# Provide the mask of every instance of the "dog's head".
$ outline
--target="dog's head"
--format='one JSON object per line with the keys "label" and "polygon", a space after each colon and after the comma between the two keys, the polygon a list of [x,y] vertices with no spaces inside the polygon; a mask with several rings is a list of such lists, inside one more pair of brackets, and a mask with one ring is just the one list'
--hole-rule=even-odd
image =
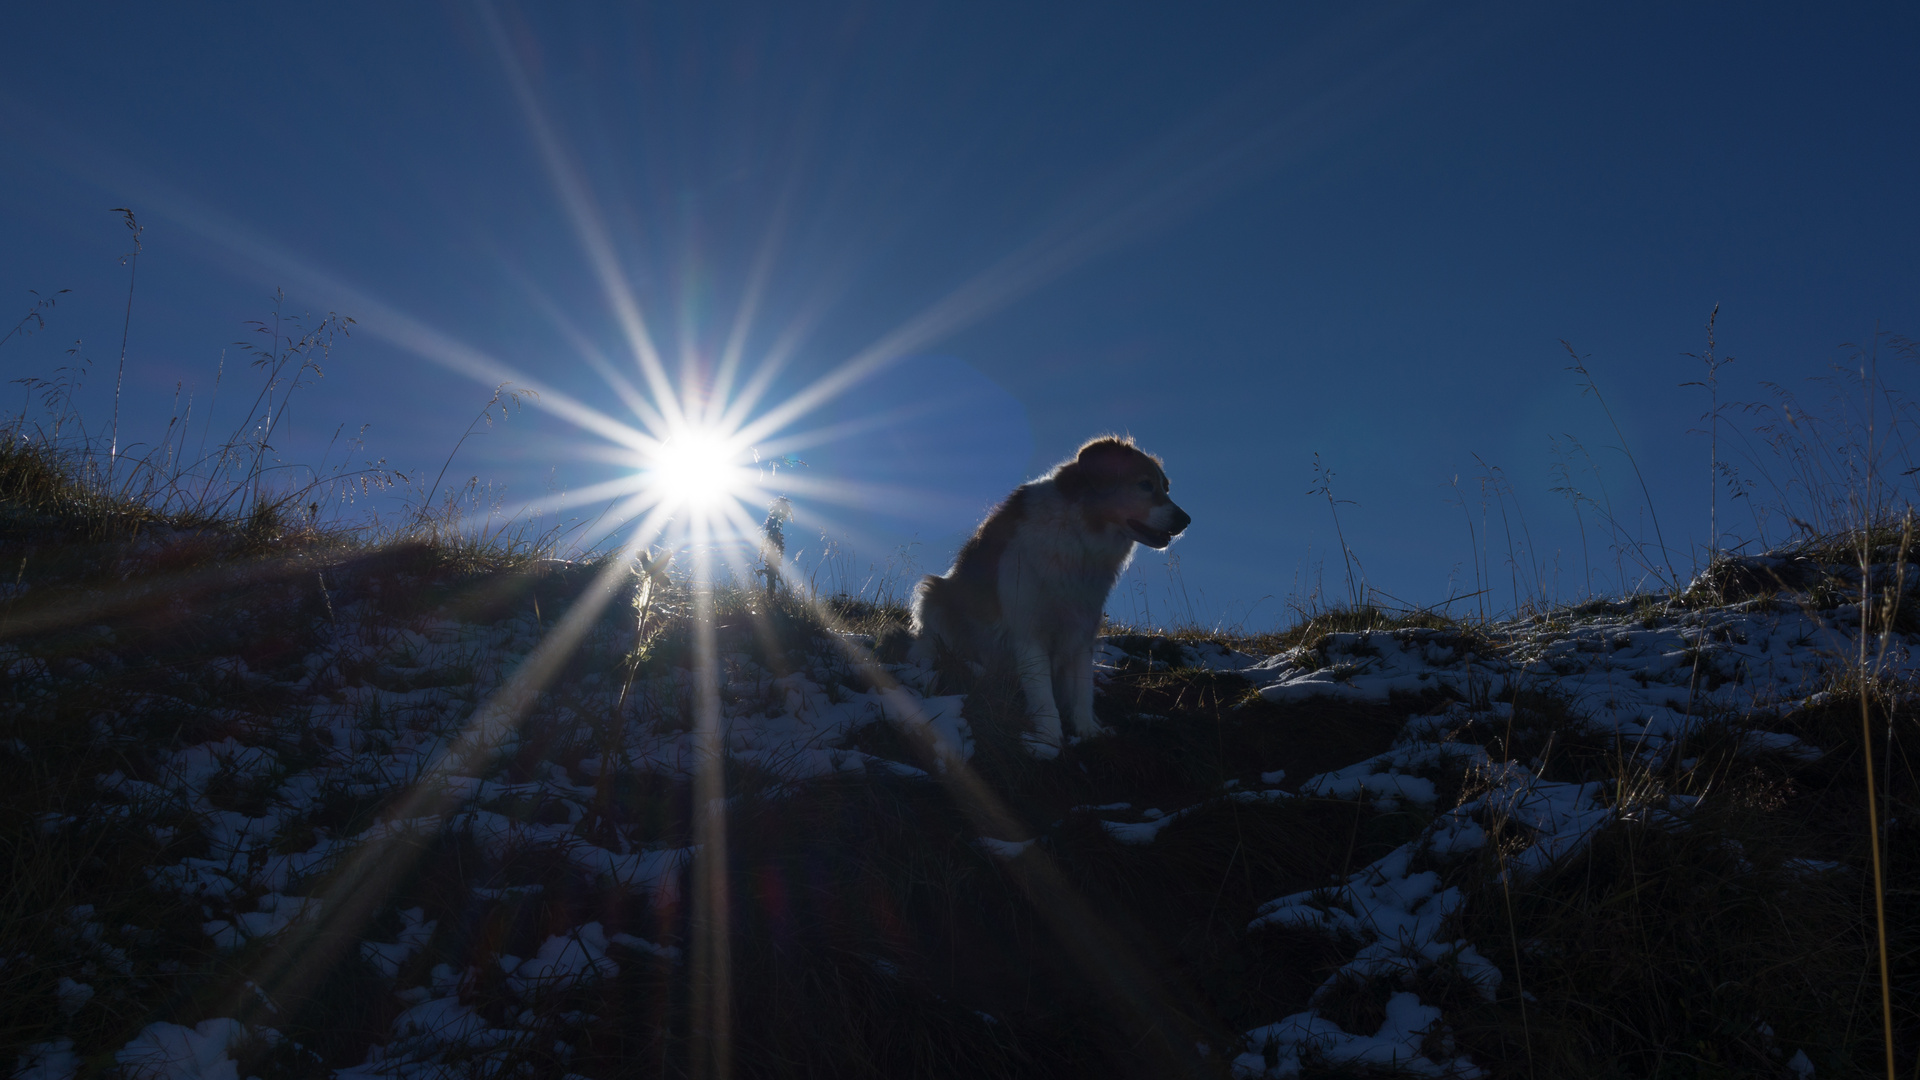
{"label": "dog's head", "polygon": [[1130,439],[1110,436],[1094,439],[1081,447],[1074,460],[1059,467],[1052,476],[1058,491],[1079,505],[1094,528],[1110,527],[1151,548],[1163,549],[1192,522],[1190,516],[1168,498],[1169,482],[1158,458],[1137,449]]}

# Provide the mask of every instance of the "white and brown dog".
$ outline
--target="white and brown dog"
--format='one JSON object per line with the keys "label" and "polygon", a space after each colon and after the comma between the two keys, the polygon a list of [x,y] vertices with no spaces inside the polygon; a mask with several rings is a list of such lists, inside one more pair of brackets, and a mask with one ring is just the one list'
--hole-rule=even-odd
{"label": "white and brown dog", "polygon": [[1019,487],[991,513],[961,550],[947,575],[926,577],[916,589],[912,611],[915,659],[932,659],[940,644],[977,661],[998,650],[1011,651],[1042,752],[1061,746],[1063,717],[1072,732],[1087,737],[1103,730],[1094,717],[1092,654],[1109,592],[1139,543],[1165,549],[1192,519],[1168,498],[1169,483],[1158,458],[1139,450],[1129,438],[1108,436],[1092,440],[1045,477]]}

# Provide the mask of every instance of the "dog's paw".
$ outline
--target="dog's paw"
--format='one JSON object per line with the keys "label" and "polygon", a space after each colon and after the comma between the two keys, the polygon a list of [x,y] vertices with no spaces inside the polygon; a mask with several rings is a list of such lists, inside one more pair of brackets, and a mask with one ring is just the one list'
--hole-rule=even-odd
{"label": "dog's paw", "polygon": [[1021,740],[1023,747],[1036,758],[1048,760],[1057,758],[1061,751],[1061,744],[1057,738],[1050,740],[1043,734],[1029,733],[1022,735]]}
{"label": "dog's paw", "polygon": [[884,632],[878,636],[873,647],[874,658],[883,664],[894,664],[906,662],[931,663],[934,650],[926,645],[905,628],[895,627]]}

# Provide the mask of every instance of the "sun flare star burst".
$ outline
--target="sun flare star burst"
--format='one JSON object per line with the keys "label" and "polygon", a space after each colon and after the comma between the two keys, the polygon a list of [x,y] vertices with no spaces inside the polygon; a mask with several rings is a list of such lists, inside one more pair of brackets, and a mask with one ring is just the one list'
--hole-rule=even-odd
{"label": "sun flare star burst", "polygon": [[[371,296],[354,292],[401,346],[495,390],[480,418],[488,428],[523,400],[579,431],[567,445],[596,467],[591,484],[552,492],[505,511],[481,500],[456,531],[482,548],[518,544],[515,521],[538,522],[541,550],[575,558],[542,560],[540,601],[559,594],[560,605],[527,604],[536,634],[526,647],[516,620],[493,662],[469,668],[473,694],[445,730],[441,751],[413,756],[381,819],[407,826],[365,830],[308,897],[325,916],[295,918],[279,941],[248,954],[245,989],[217,1012],[242,1025],[280,1023],[273,1001],[305,1001],[324,984],[346,944],[408,891],[432,830],[453,830],[478,788],[523,752],[545,755],[546,735],[519,738],[524,724],[592,725],[603,779],[659,777],[686,794],[684,817],[644,850],[595,849],[590,872],[626,889],[685,896],[686,1075],[723,1080],[732,1072],[736,964],[746,973],[753,954],[732,944],[734,904],[750,900],[728,855],[731,771],[738,725],[801,723],[797,713],[769,718],[728,690],[737,673],[763,688],[767,668],[738,659],[747,648],[779,667],[794,645],[822,657],[827,707],[856,708],[832,688],[870,698],[846,719],[888,723],[922,767],[911,770],[945,790],[986,842],[1034,832],[970,764],[963,743],[942,733],[927,697],[875,653],[873,640],[801,572],[780,531],[804,529],[828,544],[829,505],[898,515],[917,503],[918,490],[832,477],[833,442],[923,415],[918,399],[862,416],[844,397],[852,387],[1015,301],[1139,228],[1143,206],[1175,202],[1172,181],[1152,199],[1130,197],[1042,232],[857,351],[815,372],[805,351],[823,312],[810,300],[759,349],[754,322],[786,217],[777,213],[722,347],[708,356],[701,324],[689,325],[679,378],[669,371],[615,238],[626,215],[604,213],[542,100],[543,83],[522,69],[519,33],[484,3],[477,10],[623,348],[609,355],[528,285],[603,384],[578,397],[538,380]],[[1117,1002],[1116,1030],[1158,1030],[1169,993],[1040,846],[1024,842],[1016,880],[1075,959],[1095,1000]],[[810,735],[800,756],[841,772],[844,759]],[[685,650],[643,648],[668,623],[684,628]],[[45,607],[46,618],[90,624],[95,607]],[[248,560],[235,583],[283,573],[279,564]],[[569,835],[560,850],[578,872],[586,840]],[[671,603],[649,608],[654,582],[671,585]],[[284,574],[310,573],[305,547]],[[570,775],[556,758],[542,766]]]}

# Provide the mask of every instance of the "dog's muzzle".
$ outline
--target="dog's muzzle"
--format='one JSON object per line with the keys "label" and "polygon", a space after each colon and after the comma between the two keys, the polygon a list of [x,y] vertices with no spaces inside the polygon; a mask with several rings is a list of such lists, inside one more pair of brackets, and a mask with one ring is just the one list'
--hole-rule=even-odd
{"label": "dog's muzzle", "polygon": [[1191,523],[1192,517],[1176,506],[1172,508],[1174,516],[1169,530],[1157,529],[1137,519],[1127,519],[1126,523],[1133,533],[1136,541],[1156,549],[1163,549]]}

